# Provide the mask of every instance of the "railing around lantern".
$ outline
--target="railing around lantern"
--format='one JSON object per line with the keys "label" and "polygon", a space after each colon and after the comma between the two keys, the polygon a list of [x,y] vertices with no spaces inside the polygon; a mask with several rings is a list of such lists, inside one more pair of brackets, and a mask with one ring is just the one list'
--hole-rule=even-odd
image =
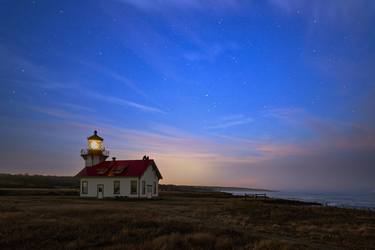
{"label": "railing around lantern", "polygon": [[104,156],[108,156],[107,157],[109,156],[109,151],[104,149],[98,150],[97,150],[81,149],[81,155],[88,155],[90,153],[98,154],[99,153]]}

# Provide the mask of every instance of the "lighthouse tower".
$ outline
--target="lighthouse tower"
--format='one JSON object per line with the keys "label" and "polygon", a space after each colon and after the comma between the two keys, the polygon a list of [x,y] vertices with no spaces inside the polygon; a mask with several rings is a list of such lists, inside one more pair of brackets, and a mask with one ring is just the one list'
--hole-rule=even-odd
{"label": "lighthouse tower", "polygon": [[93,135],[87,138],[88,143],[87,145],[87,149],[82,149],[81,151],[81,155],[82,157],[85,161],[85,165],[86,167],[90,167],[98,164],[104,161],[105,161],[107,157],[108,159],[109,153],[104,147],[103,142],[103,138],[97,135],[97,130],[96,132],[95,130]]}

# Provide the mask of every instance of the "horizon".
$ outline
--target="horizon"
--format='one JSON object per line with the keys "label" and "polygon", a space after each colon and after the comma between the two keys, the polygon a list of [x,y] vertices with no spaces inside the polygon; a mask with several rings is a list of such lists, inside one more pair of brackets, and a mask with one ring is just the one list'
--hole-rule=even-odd
{"label": "horizon", "polygon": [[62,176],[73,176],[85,166],[79,150],[86,147],[86,139],[96,130],[104,139],[104,145],[117,160],[140,159],[146,154],[155,161],[163,177],[162,184],[256,188],[260,189],[340,192],[375,191],[375,33],[371,31],[375,19],[375,2],[363,0],[347,0],[344,5],[333,1],[297,1],[185,0],[149,1],[145,0],[77,1],[4,1],[0,2],[0,80],[0,133],[2,140],[0,173],[21,173]]}
{"label": "horizon", "polygon": [[[225,188],[234,189],[231,191],[236,191],[236,189],[241,190],[246,190],[263,191],[269,193],[278,192],[285,193],[308,194],[314,194],[335,195],[358,195],[363,194],[361,195],[375,194],[375,190],[322,190],[316,189],[312,190],[296,189],[268,189],[259,187],[259,188],[250,187],[242,186],[230,186],[208,185],[192,185],[186,184],[180,183],[182,184],[168,183],[162,183],[160,185],[184,186],[188,187],[217,188],[223,188],[220,192],[227,192],[231,193],[230,190],[225,190]],[[33,176],[37,177],[41,176],[42,177],[53,177],[72,178],[76,178],[75,176],[67,175],[51,175],[41,174],[35,173],[37,174],[21,173],[0,173],[0,175],[24,176],[33,177]],[[48,189],[50,188],[45,188]]]}

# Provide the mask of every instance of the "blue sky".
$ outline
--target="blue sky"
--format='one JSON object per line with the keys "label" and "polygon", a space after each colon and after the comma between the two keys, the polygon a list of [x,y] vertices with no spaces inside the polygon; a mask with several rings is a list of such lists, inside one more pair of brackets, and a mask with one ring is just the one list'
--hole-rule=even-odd
{"label": "blue sky", "polygon": [[112,155],[125,159],[140,158],[146,153],[155,159],[164,177],[163,183],[242,186],[279,189],[310,190],[373,190],[375,175],[375,64],[375,34],[371,25],[375,22],[375,4],[371,1],[315,1],[279,0],[257,1],[223,0],[178,0],[59,1],[1,1],[0,2],[0,132],[2,139],[0,172],[74,175],[84,165],[78,151],[85,146],[85,139],[96,128],[105,139],[105,143]]}

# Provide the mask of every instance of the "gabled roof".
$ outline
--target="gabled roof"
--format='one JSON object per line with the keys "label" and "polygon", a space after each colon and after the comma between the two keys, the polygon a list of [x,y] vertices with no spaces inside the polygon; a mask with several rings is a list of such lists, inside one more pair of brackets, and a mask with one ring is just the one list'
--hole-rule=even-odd
{"label": "gabled roof", "polygon": [[80,177],[113,177],[117,176],[122,177],[141,177],[150,165],[152,166],[156,173],[159,179],[163,179],[153,159],[147,159],[143,160],[129,160],[109,161],[105,161],[96,165],[89,167],[85,167],[75,176]]}

